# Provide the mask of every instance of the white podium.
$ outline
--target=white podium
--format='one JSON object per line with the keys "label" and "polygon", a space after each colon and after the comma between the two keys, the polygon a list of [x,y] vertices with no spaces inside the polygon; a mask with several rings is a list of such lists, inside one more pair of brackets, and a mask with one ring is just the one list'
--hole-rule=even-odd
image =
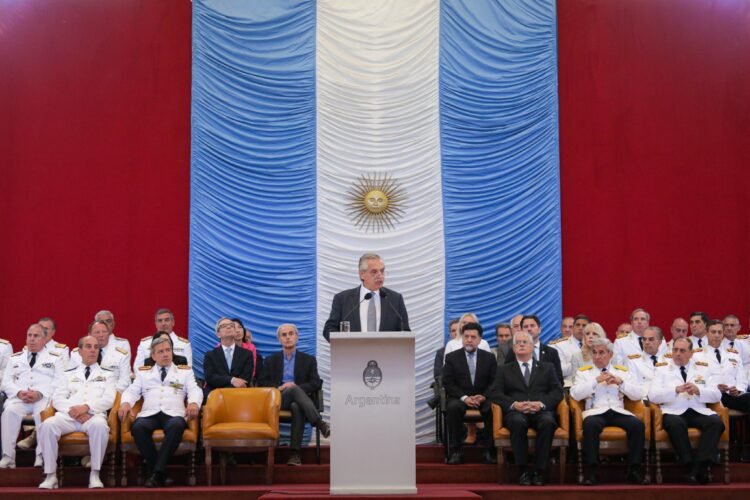
{"label": "white podium", "polygon": [[415,419],[415,334],[411,332],[332,332],[330,336],[331,382],[331,440],[330,491],[331,495],[342,494],[384,495],[391,494],[416,494]]}

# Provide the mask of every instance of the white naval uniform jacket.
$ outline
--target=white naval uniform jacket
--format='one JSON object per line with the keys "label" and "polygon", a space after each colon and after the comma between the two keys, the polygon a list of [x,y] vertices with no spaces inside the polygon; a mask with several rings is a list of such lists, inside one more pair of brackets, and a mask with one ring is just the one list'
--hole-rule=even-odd
{"label": "white naval uniform jacket", "polygon": [[709,346],[694,354],[692,358],[708,363],[712,369],[718,372],[716,384],[725,384],[730,387],[734,386],[741,391],[746,392],[748,387],[747,375],[737,350],[727,347],[723,349],[719,347],[721,358],[721,363],[716,359],[716,355],[713,347]]}
{"label": "white naval uniform jacket", "polygon": [[190,366],[178,366],[171,364],[167,369],[167,374],[163,382],[161,379],[160,368],[156,363],[153,367],[141,367],[137,370],[135,380],[122,395],[121,404],[128,403],[132,406],[143,396],[144,402],[138,417],[147,417],[162,412],[168,415],[184,417],[186,410],[185,399],[187,396],[188,403],[195,403],[200,406],[203,399],[203,392],[196,382],[193,371]]}
{"label": "white naval uniform jacket", "polygon": [[43,348],[37,355],[36,363],[31,368],[29,364],[29,355],[27,351],[22,351],[12,355],[4,373],[2,384],[2,389],[8,397],[7,404],[17,399],[18,392],[31,389],[41,393],[43,398],[50,398],[53,394],[56,387],[60,382],[64,373],[62,357]]}
{"label": "white naval uniform jacket", "polygon": [[575,375],[572,365],[572,359],[576,352],[581,352],[581,347],[578,340],[572,335],[568,338],[560,338],[548,343],[548,345],[558,350],[561,366],[562,373],[565,381],[565,386],[570,386]]}
{"label": "white naval uniform jacket", "polygon": [[4,339],[0,339],[0,384],[3,377],[4,371],[9,362],[10,358],[13,353],[11,344],[8,340]]}
{"label": "white naval uniform jacket", "polygon": [[634,380],[641,385],[642,391],[642,399],[647,399],[649,390],[655,374],[658,363],[665,363],[669,358],[657,355],[657,365],[655,366],[649,354],[645,353],[639,354],[632,354],[627,357],[627,365]]}
{"label": "white naval uniform jacket", "polygon": [[[614,359],[616,363],[626,364],[629,355],[638,354],[642,354],[643,352],[640,346],[639,337],[635,332],[632,331],[628,334],[617,338],[614,343]],[[661,356],[668,352],[666,341],[662,340],[657,352],[657,356]]]}
{"label": "white naval uniform jacket", "polygon": [[585,407],[582,415],[584,419],[589,416],[603,414],[610,409],[621,414],[635,416],[624,408],[624,396],[636,401],[642,399],[642,388],[625,366],[609,364],[607,368],[608,372],[622,380],[622,385],[606,384],[595,381],[597,377],[602,373],[600,369],[593,365],[587,365],[579,369],[575,375],[570,392],[571,397],[578,401],[585,401]]}
{"label": "white naval uniform jacket", "polygon": [[718,372],[707,363],[699,360],[691,359],[686,366],[687,376],[687,382],[696,384],[700,390],[700,394],[694,396],[686,393],[676,394],[676,387],[684,384],[679,367],[671,361],[664,365],[657,367],[656,373],[649,392],[649,400],[654,403],[659,404],[664,414],[681,415],[690,408],[704,415],[712,415],[716,413],[707,408],[707,404],[720,402],[722,393],[717,389]]}
{"label": "white naval uniform jacket", "polygon": [[85,377],[85,365],[81,364],[77,367],[64,372],[62,381],[57,387],[52,398],[52,404],[56,411],[67,414],[71,407],[81,405],[89,406],[89,415],[103,415],[106,419],[106,411],[112,408],[116,396],[115,381],[115,373],[94,363],[91,367],[89,378]]}
{"label": "white naval uniform jacket", "polygon": [[[171,331],[170,336],[173,346],[173,354],[183,356],[186,358],[187,364],[192,366],[192,347],[190,342],[185,338],[180,337]],[[150,348],[152,340],[152,336],[148,336],[141,339],[138,346],[136,356],[133,363],[133,371],[137,370],[142,366],[144,366],[145,360],[151,356]]]}
{"label": "white naval uniform jacket", "polygon": [[[121,347],[108,344],[104,349],[104,354],[102,357],[101,366],[113,372],[113,383],[115,383],[116,390],[122,393],[130,385],[131,381],[130,354]],[[82,364],[82,360],[78,348],[75,348],[71,354],[70,368],[75,368]]]}

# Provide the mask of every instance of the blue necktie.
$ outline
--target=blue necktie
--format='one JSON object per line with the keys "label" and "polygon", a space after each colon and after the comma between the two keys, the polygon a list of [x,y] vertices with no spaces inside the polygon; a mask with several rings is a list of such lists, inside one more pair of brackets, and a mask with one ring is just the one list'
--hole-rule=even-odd
{"label": "blue necktie", "polygon": [[227,348],[226,350],[225,348],[225,356],[227,364],[227,368],[231,371],[232,357],[232,350],[231,348]]}
{"label": "blue necktie", "polygon": [[472,353],[468,353],[469,368],[471,379],[472,384],[474,384],[476,371],[476,353],[474,352],[470,352]]}

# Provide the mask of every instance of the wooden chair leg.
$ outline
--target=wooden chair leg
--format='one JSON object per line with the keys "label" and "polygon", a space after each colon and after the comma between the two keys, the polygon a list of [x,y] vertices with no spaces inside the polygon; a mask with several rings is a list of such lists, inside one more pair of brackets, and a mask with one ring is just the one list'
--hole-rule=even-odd
{"label": "wooden chair leg", "polygon": [[504,460],[504,456],[502,447],[497,446],[497,480],[499,484],[505,484],[505,473],[506,465]]}
{"label": "wooden chair leg", "polygon": [[121,467],[122,465],[121,474],[121,487],[127,487],[127,456],[125,450],[121,450]]}
{"label": "wooden chair leg", "polygon": [[220,455],[220,483],[222,486],[226,485],[226,469],[227,457],[227,453],[221,450]]}
{"label": "wooden chair leg", "polygon": [[581,443],[577,441],[576,445],[577,465],[577,480],[578,484],[583,484],[583,475],[582,456],[582,452]]}
{"label": "wooden chair leg", "polygon": [[57,474],[59,487],[63,487],[64,478],[64,474],[63,459],[62,455],[58,454],[57,463]]}
{"label": "wooden chair leg", "polygon": [[321,463],[321,454],[320,433],[320,429],[316,427],[315,426],[316,440],[316,460],[318,465],[322,464]]}
{"label": "wooden chair leg", "polygon": [[566,460],[566,446],[561,446],[560,449],[560,485],[564,484],[565,480]]}
{"label": "wooden chair leg", "polygon": [[116,479],[116,452],[111,452],[113,453],[109,453],[106,459],[107,463],[107,468],[106,481],[107,487],[115,487]]}
{"label": "wooden chair leg", "polygon": [[188,486],[196,486],[196,476],[195,472],[196,468],[196,451],[194,450],[190,452],[189,460],[188,479]]}
{"label": "wooden chair leg", "polygon": [[205,455],[205,463],[206,471],[207,485],[210,486],[212,485],[212,456],[211,447],[204,443]]}
{"label": "wooden chair leg", "polygon": [[269,446],[267,452],[268,458],[267,456],[266,481],[267,485],[273,484],[273,477],[275,458],[275,446]]}
{"label": "wooden chair leg", "polygon": [[729,452],[728,448],[723,450],[724,466],[724,483],[729,485],[730,481],[730,477],[729,456]]}
{"label": "wooden chair leg", "polygon": [[656,472],[656,483],[658,484],[662,484],[663,476],[662,478],[661,461],[661,450],[658,448],[655,449]]}

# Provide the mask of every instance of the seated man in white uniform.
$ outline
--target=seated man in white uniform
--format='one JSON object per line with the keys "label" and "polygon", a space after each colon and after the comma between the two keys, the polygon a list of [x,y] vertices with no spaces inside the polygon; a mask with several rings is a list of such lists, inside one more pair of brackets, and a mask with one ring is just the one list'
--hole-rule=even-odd
{"label": "seated man in white uniform", "polygon": [[132,358],[132,350],[129,342],[126,338],[118,337],[115,333],[115,321],[113,313],[107,310],[102,310],[97,312],[94,318],[94,321],[101,321],[107,324],[110,334],[110,339],[108,344],[125,350],[130,358]]}
{"label": "seated man in white uniform", "polygon": [[[23,351],[13,354],[3,376],[2,389],[8,396],[1,419],[2,423],[2,459],[0,459],[0,468],[15,468],[16,444],[23,417],[29,414],[33,415],[37,429],[41,423],[41,411],[47,407],[56,386],[62,378],[63,372],[61,356],[52,353],[44,348],[47,341],[43,327],[36,323],[29,326],[26,336],[26,347]],[[42,466],[41,448],[37,442],[35,466]]]}
{"label": "seated man in white uniform", "polygon": [[58,487],[56,472],[60,436],[72,432],[83,432],[88,435],[91,456],[90,467],[89,488],[103,488],[99,475],[106,450],[109,433],[109,427],[106,413],[113,405],[116,393],[113,371],[100,367],[97,361],[99,350],[97,340],[92,336],[86,336],[79,340],[78,347],[81,363],[76,367],[66,371],[61,384],[56,389],[52,399],[56,414],[42,423],[39,432],[39,439],[44,460],[45,479],[38,487],[42,489],[54,489]]}
{"label": "seated man in white uniform", "polygon": [[643,390],[642,398],[647,399],[648,394],[651,384],[656,372],[657,367],[666,365],[667,360],[671,359],[671,355],[659,356],[658,351],[663,339],[663,332],[659,327],[653,326],[649,326],[642,335],[643,341],[643,352],[639,354],[632,354],[627,357],[627,366],[630,370],[634,378],[641,386]]}

